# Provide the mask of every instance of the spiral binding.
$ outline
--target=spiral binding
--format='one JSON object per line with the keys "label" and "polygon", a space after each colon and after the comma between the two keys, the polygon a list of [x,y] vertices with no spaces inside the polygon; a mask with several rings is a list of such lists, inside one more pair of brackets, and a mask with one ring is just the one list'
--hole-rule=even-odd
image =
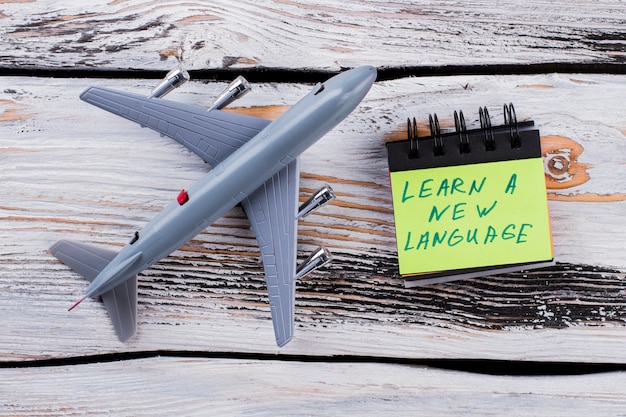
{"label": "spiral binding", "polygon": [[[510,139],[511,148],[516,149],[521,147],[521,137],[515,109],[512,103],[503,105],[504,117],[504,126],[508,127]],[[496,143],[494,135],[494,130],[487,107],[479,107],[479,115],[480,129],[484,136],[483,143],[486,151],[495,151]],[[470,153],[471,149],[469,136],[464,115],[462,111],[454,111],[455,132],[458,137],[458,147],[460,153]],[[437,114],[431,114],[429,117],[430,135],[434,142],[434,152],[435,156],[440,156],[445,154],[444,139],[441,130]],[[407,126],[409,146],[409,158],[419,158],[419,145],[417,123],[415,118],[411,119],[407,118]]]}

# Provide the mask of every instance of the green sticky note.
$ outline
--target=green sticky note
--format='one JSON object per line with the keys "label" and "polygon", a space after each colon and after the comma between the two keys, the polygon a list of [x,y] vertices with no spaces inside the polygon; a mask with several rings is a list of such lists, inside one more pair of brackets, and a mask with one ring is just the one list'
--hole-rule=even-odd
{"label": "green sticky note", "polygon": [[552,259],[552,246],[542,157],[533,158],[390,172],[400,274],[405,275],[423,274],[431,272],[534,262]]}

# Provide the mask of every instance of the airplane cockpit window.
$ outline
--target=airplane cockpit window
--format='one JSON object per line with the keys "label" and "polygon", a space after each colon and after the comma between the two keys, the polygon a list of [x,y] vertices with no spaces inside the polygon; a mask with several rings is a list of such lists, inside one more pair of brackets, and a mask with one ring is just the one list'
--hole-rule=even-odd
{"label": "airplane cockpit window", "polygon": [[324,89],[325,87],[323,83],[318,83],[317,88],[314,94],[315,95],[319,94],[320,93],[325,90]]}

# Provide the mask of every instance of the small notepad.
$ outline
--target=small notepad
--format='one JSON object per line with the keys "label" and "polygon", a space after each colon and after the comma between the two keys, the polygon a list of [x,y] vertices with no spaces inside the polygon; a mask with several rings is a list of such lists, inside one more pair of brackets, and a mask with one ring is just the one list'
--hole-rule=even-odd
{"label": "small notepad", "polygon": [[456,132],[441,134],[436,116],[430,118],[431,136],[417,139],[415,122],[408,122],[409,138],[405,141],[387,143],[400,275],[404,276],[406,287],[535,268],[553,264],[553,254],[542,156],[539,133],[532,121],[518,124],[512,104],[504,107],[505,124],[492,127],[486,107],[480,110],[481,129],[466,130],[463,114],[455,113]]}

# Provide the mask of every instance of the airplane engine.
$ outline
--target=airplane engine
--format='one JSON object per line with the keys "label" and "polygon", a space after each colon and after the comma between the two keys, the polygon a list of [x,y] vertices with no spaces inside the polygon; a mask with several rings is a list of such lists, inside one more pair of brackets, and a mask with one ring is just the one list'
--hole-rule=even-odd
{"label": "airplane engine", "polygon": [[[333,190],[327,183],[319,189],[305,202],[299,207],[297,218],[299,219],[306,216],[315,210],[329,203],[336,196]],[[318,247],[306,260],[297,267],[296,272],[296,279],[302,278],[314,270],[319,268],[329,263],[332,259],[332,255],[326,248]]]}
{"label": "airplane engine", "polygon": [[187,71],[186,71],[181,68],[176,68],[167,73],[163,80],[154,88],[148,98],[161,98],[170,92],[184,84],[185,82],[189,81],[190,77]]}
{"label": "airplane engine", "polygon": [[238,76],[237,78],[230,83],[227,87],[218,97],[211,106],[208,110],[218,110],[223,108],[231,103],[236,100],[242,97],[251,90],[251,87],[247,80],[242,76]]}
{"label": "airplane engine", "polygon": [[304,203],[300,206],[297,217],[302,218],[306,216],[315,210],[329,203],[331,200],[335,198],[335,194],[332,188],[327,184],[318,190]]}
{"label": "airplane engine", "polygon": [[314,270],[327,264],[332,260],[332,256],[330,252],[325,248],[319,247],[301,264],[297,266],[296,273],[296,279],[300,279],[307,275]]}

